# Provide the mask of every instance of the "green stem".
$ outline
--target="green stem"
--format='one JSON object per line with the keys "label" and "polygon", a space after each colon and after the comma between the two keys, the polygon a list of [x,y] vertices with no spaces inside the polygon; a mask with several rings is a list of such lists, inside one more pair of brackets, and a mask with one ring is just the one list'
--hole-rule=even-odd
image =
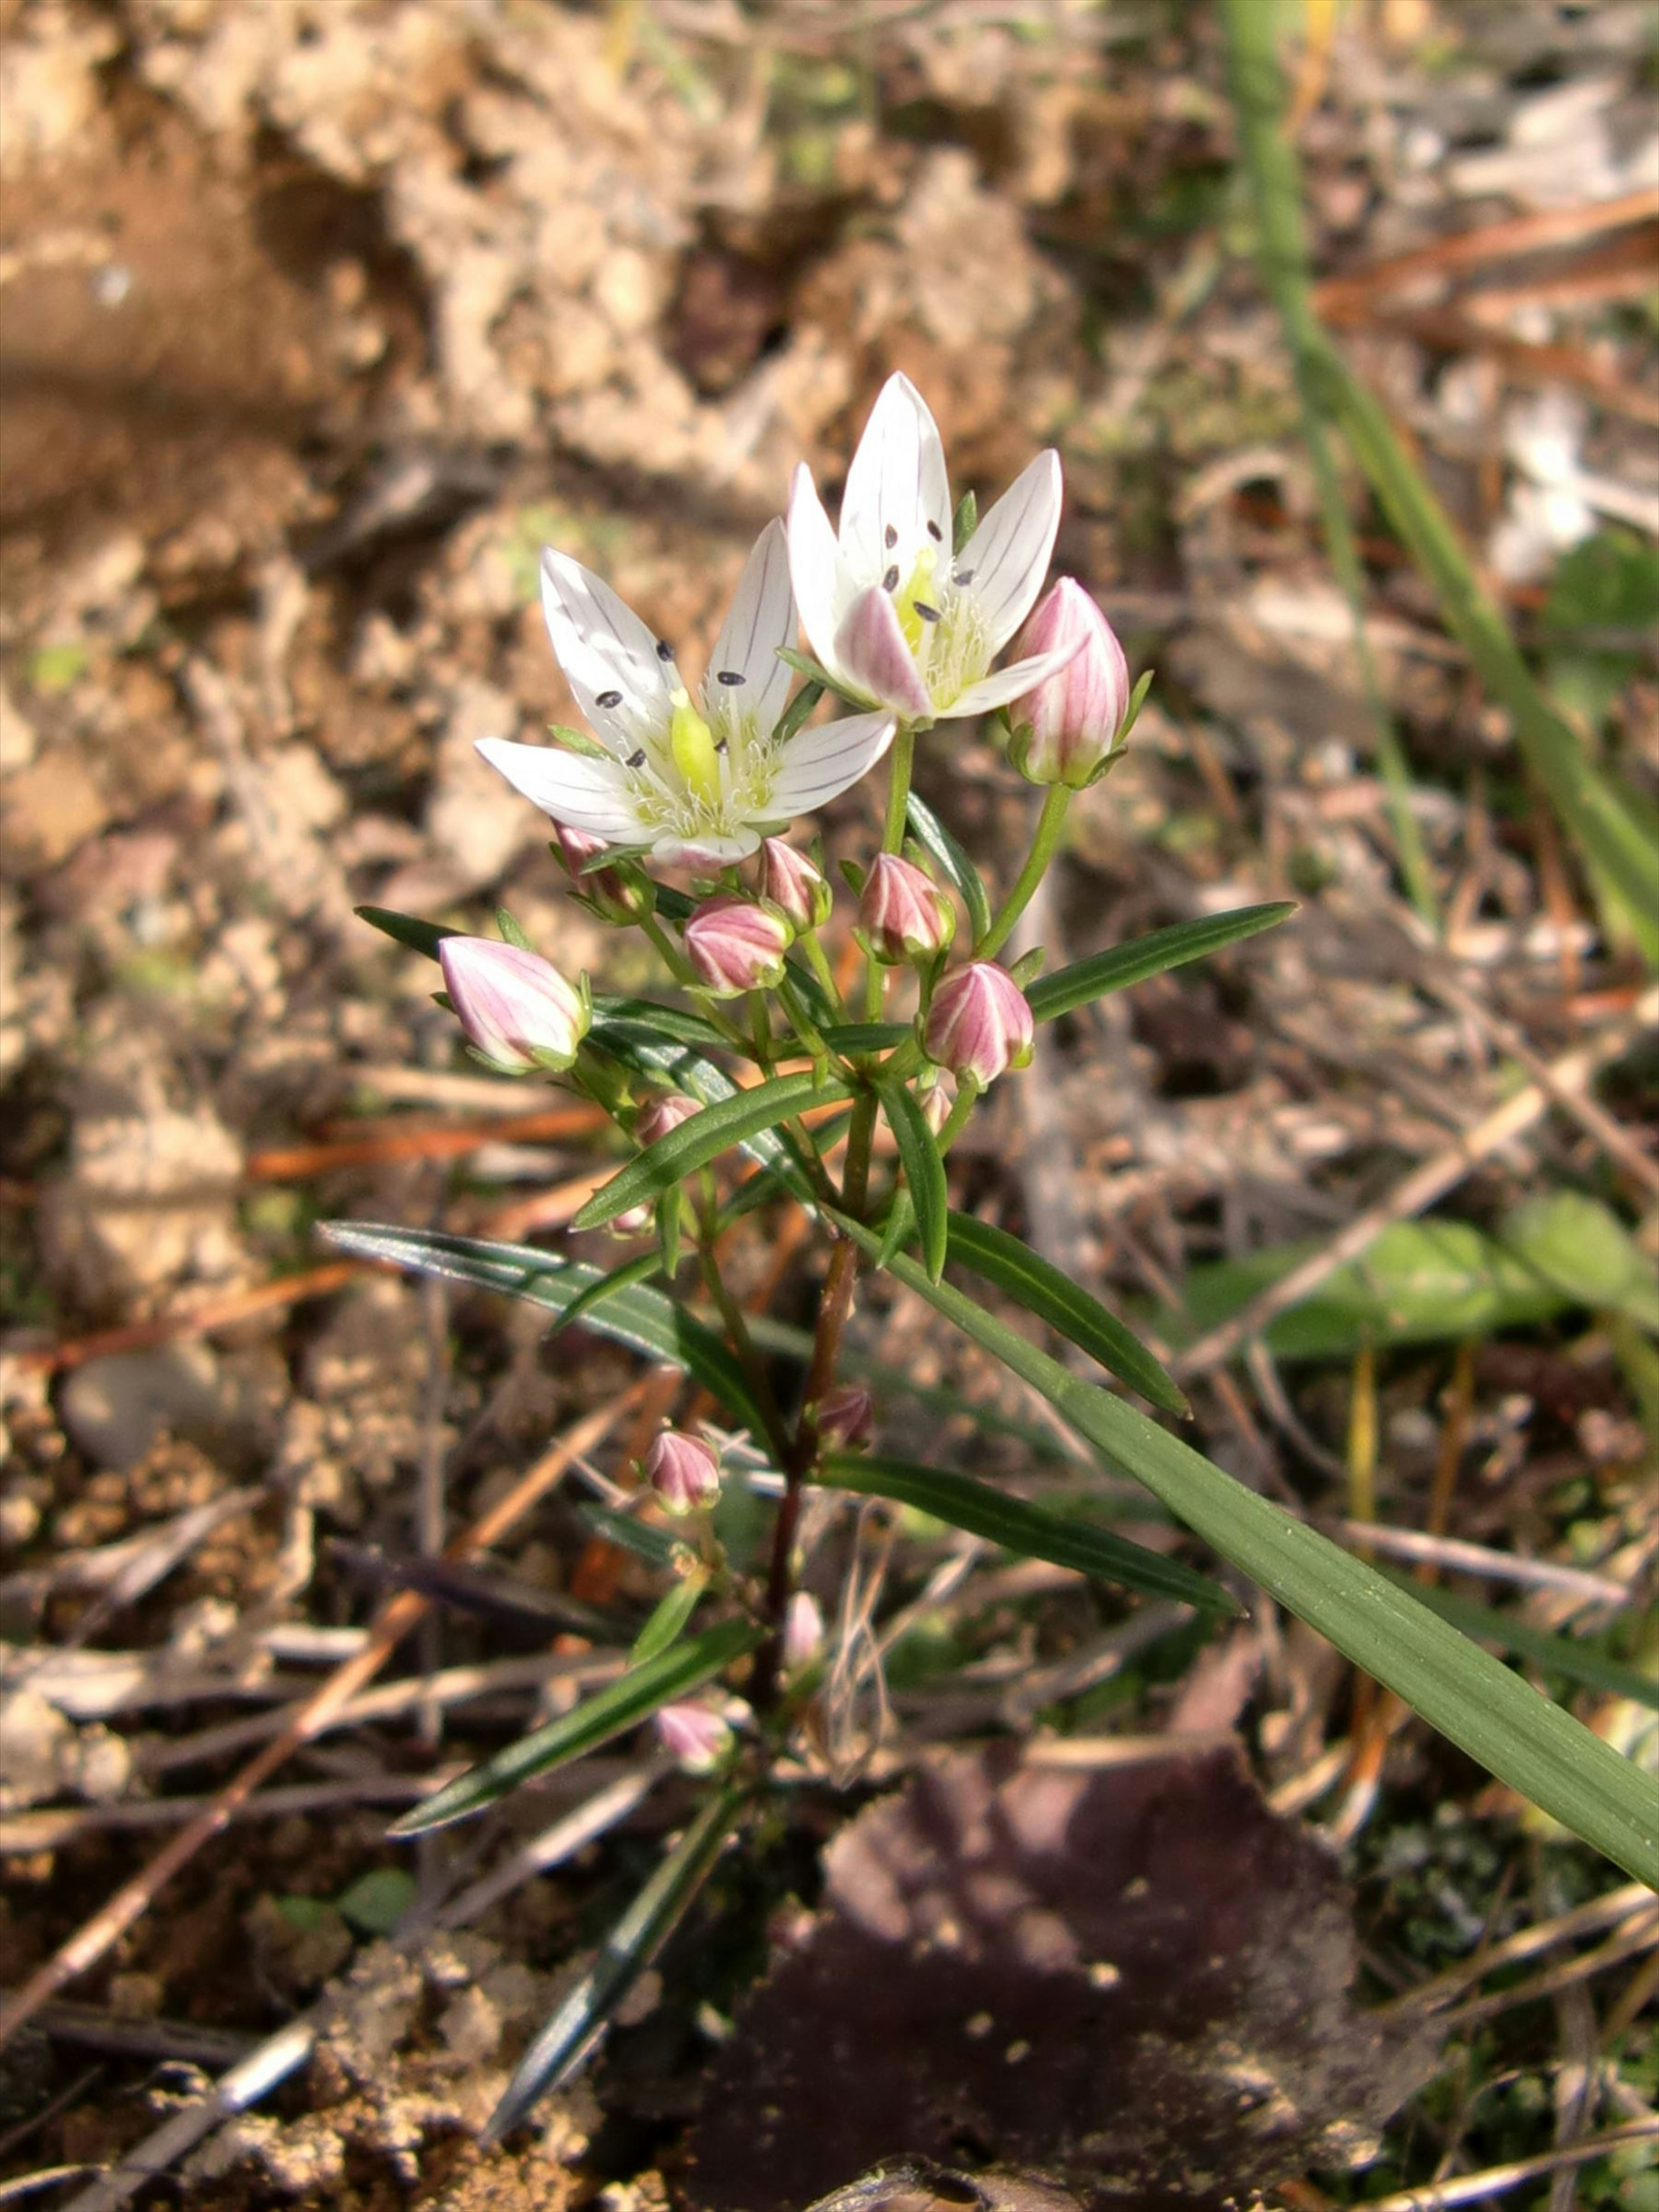
{"label": "green stem", "polygon": [[890,766],[882,850],[895,855],[901,851],[906,823],[913,767],[916,726],[902,720],[897,726],[890,753]]}
{"label": "green stem", "polygon": [[822,987],[831,1006],[839,1013],[845,1013],[845,1006],[827,955],[815,931],[809,931],[798,940],[805,952],[815,975]]}
{"label": "green stem", "polygon": [[752,1053],[757,1063],[768,1077],[773,1073],[773,1042],[770,1023],[770,1013],[764,992],[755,990],[748,994]]}
{"label": "green stem", "polygon": [[712,1240],[713,1217],[705,1206],[700,1206],[697,1250],[704,1283],[719,1311],[763,1419],[768,1445],[781,1465],[787,1464],[791,1450],[791,1439],[773,1393],[770,1379],[749,1330],[746,1315],[722,1279]]}
{"label": "green stem", "polygon": [[1074,794],[1069,786],[1055,783],[1047,788],[1030,851],[1018,877],[981,939],[974,947],[975,958],[991,958],[1000,948],[1024,910],[1050,864],[1060,841],[1067,809]]}

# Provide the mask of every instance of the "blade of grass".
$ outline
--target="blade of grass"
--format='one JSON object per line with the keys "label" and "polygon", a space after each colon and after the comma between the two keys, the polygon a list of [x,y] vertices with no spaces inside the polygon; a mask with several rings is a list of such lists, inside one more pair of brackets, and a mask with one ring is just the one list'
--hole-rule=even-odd
{"label": "blade of grass", "polygon": [[1035,1020],[1047,1021],[1074,1010],[1077,1006],[1211,954],[1232,943],[1279,924],[1297,910],[1295,902],[1275,902],[1236,909],[1164,927],[1064,968],[1032,983],[1025,993]]}

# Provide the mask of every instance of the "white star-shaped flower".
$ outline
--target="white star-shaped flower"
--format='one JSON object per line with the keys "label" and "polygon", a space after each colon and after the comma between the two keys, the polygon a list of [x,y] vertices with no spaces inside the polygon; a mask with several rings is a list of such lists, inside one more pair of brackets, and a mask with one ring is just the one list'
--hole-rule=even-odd
{"label": "white star-shaped flower", "polygon": [[840,690],[917,723],[976,715],[1020,696],[1066,663],[1073,647],[1028,659],[993,674],[990,665],[1030,611],[1047,572],[1061,508],[1060,467],[1054,451],[1042,453],[988,512],[959,555],[951,554],[952,508],[942,443],[930,410],[906,376],[895,374],[878,396],[848,474],[837,538],[805,464],[795,471],[788,515],[789,559],[794,593],[812,651]]}
{"label": "white star-shaped flower", "polygon": [[792,672],[777,651],[793,643],[797,628],[783,526],[774,520],[753,547],[700,690],[694,696],[681,680],[672,653],[605,582],[568,556],[545,549],[541,563],[542,605],[556,658],[605,757],[490,738],[477,749],[525,796],[564,825],[610,844],[647,851],[659,862],[722,866],[753,853],[765,833],[827,802],[865,775],[888,749],[896,725],[890,708],[848,717],[779,739],[776,729],[788,696]]}

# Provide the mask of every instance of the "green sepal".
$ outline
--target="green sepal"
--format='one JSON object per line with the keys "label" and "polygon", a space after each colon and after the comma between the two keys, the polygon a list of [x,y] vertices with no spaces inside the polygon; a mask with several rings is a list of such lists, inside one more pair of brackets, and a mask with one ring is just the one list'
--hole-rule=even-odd
{"label": "green sepal", "polygon": [[963,494],[955,511],[952,527],[952,556],[961,556],[978,527],[978,513],[976,494],[970,489]]}

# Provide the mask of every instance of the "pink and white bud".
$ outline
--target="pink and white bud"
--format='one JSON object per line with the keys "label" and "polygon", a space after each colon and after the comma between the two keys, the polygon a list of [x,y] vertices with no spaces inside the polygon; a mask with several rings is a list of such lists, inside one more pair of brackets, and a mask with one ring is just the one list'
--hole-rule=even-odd
{"label": "pink and white bud", "polygon": [[859,902],[859,921],[874,957],[889,964],[930,958],[950,944],[955,927],[955,911],[949,899],[917,866],[893,854],[878,854],[866,878]]}
{"label": "pink and white bud", "polygon": [[555,845],[568,874],[574,879],[579,879],[586,863],[607,849],[605,841],[556,821],[553,824]]}
{"label": "pink and white bud", "polygon": [[684,925],[684,941],[687,957],[699,983],[716,996],[734,996],[752,989],[772,988],[783,974],[783,957],[793,935],[786,920],[755,902],[729,893],[706,900],[696,908]]}
{"label": "pink and white bud", "polygon": [[658,1735],[664,1747],[684,1771],[696,1774],[709,1773],[721,1763],[732,1741],[732,1731],[724,1718],[708,1705],[691,1701],[677,1701],[660,1706],[653,1717]]}
{"label": "pink and white bud", "polygon": [[844,1384],[830,1389],[817,1407],[813,1423],[819,1443],[824,1449],[835,1452],[862,1451],[869,1449],[874,1435],[874,1408],[870,1392],[859,1384]]}
{"label": "pink and white bud", "polygon": [[653,1227],[656,1217],[654,1206],[650,1203],[642,1203],[628,1208],[611,1219],[605,1226],[606,1234],[619,1240],[629,1240],[644,1234]]}
{"label": "pink and white bud", "polygon": [[1074,647],[1072,659],[1006,710],[1013,735],[1012,754],[1019,770],[1033,783],[1080,787],[1091,781],[1116,750],[1129,708],[1131,689],[1126,658],[1119,641],[1100,608],[1073,578],[1061,578],[1054,585],[1031,617],[1017,649],[1023,658]]}
{"label": "pink and white bud", "polygon": [[1029,1002],[1007,971],[991,961],[976,961],[945,977],[933,995],[922,1027],[922,1044],[929,1058],[962,1079],[987,1085],[1009,1068],[1029,1063],[1034,1048],[1034,1022]]}
{"label": "pink and white bud", "polygon": [[571,1066],[592,1018],[586,990],[572,986],[546,959],[515,945],[489,939],[452,935],[439,940],[438,954],[447,993],[470,1044],[479,1056],[502,1073],[526,1074],[542,1067],[557,1073]]}
{"label": "pink and white bud", "polygon": [[637,867],[608,866],[587,869],[587,863],[609,849],[604,841],[557,822],[554,823],[554,848],[571,881],[573,891],[602,919],[622,925],[638,920],[654,907],[654,889]]}
{"label": "pink and white bud", "polygon": [[683,1515],[712,1505],[720,1489],[720,1469],[718,1455],[704,1440],[672,1429],[663,1431],[652,1444],[644,1462],[644,1474],[662,1505],[672,1514]]}
{"label": "pink and white bud", "polygon": [[702,1110],[697,1102],[678,1093],[656,1094],[640,1109],[634,1126],[634,1135],[641,1147],[653,1145]]}
{"label": "pink and white bud", "polygon": [[761,849],[759,894],[763,901],[780,910],[798,933],[820,928],[829,917],[832,902],[831,887],[811,859],[777,837],[764,839]]}
{"label": "pink and white bud", "polygon": [[824,1644],[824,1621],[817,1601],[807,1591],[797,1590],[789,1599],[784,1615],[781,1655],[786,1673],[794,1673],[817,1658]]}
{"label": "pink and white bud", "polygon": [[954,1078],[941,1070],[930,1087],[920,1093],[919,1100],[924,1118],[932,1133],[937,1138],[942,1133],[955,1103],[957,1087]]}
{"label": "pink and white bud", "polygon": [[931,721],[934,708],[888,590],[872,584],[854,598],[833,640],[836,659],[864,695],[908,721]]}

